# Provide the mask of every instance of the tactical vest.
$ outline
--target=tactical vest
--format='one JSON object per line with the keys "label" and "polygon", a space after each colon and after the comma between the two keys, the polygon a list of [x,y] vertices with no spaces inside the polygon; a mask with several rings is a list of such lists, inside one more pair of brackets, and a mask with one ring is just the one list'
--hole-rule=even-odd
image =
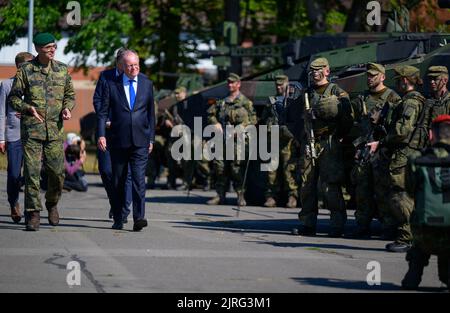
{"label": "tactical vest", "polygon": [[429,124],[431,124],[431,121],[435,118],[440,115],[446,114],[450,114],[450,94],[448,91],[444,96],[439,99],[430,99],[428,100],[432,102],[432,107],[430,116],[429,120]]}
{"label": "tactical vest", "polygon": [[325,90],[323,94],[321,95],[314,91],[313,94],[311,107],[314,114],[313,127],[315,135],[319,137],[329,135],[335,131],[337,127],[337,123],[336,119],[339,113],[339,100],[336,95],[332,94],[332,90],[337,85],[333,83],[329,83]]}
{"label": "tactical vest", "polygon": [[[361,102],[363,107],[363,111],[361,123],[361,129],[364,133],[368,133],[372,125],[369,120],[371,115],[381,112],[389,97],[392,94],[393,90],[389,88],[386,88],[382,95],[377,99],[375,99],[368,94],[364,96],[359,96]],[[384,119],[383,125],[387,129],[392,120],[393,108],[389,108],[387,115]]]}
{"label": "tactical vest", "polygon": [[431,106],[430,102],[425,99],[419,92],[415,91],[410,93],[410,97],[420,102],[421,102],[422,106],[421,111],[415,125],[413,130],[408,141],[409,148],[416,150],[421,150],[429,145],[429,140],[428,134],[429,124],[429,118],[430,114]]}
{"label": "tactical vest", "polygon": [[417,158],[414,162],[417,172],[417,178],[418,188],[415,199],[415,212],[410,223],[417,225],[423,225],[437,227],[450,227],[450,157],[440,158],[430,152],[431,149],[426,151],[424,156]]}

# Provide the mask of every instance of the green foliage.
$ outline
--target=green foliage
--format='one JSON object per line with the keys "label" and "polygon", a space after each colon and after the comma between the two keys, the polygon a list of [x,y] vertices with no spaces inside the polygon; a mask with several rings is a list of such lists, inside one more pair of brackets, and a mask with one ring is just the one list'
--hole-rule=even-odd
{"label": "green foliage", "polygon": [[333,9],[326,14],[325,22],[326,24],[326,31],[329,33],[335,33],[339,30],[345,25],[347,18],[345,14]]}

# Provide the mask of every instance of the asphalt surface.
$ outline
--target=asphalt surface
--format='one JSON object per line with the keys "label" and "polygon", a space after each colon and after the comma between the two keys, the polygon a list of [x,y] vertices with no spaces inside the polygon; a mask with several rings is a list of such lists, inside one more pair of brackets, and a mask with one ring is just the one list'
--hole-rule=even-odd
{"label": "asphalt surface", "polygon": [[[299,209],[252,207],[241,208],[240,213],[234,204],[235,196],[229,193],[229,204],[221,206],[206,206],[205,201],[215,193],[193,190],[188,198],[184,191],[148,190],[146,209],[149,227],[138,233],[132,231],[132,221],[125,225],[124,231],[111,230],[112,221],[108,219],[109,204],[99,176],[88,176],[90,186],[87,193],[70,192],[64,193],[59,206],[61,221],[58,227],[48,225],[46,212],[41,213],[41,228],[39,232],[25,232],[23,221],[18,226],[10,220],[6,194],[6,172],[0,172],[0,292],[143,292],[212,293],[235,292],[239,293],[356,292],[400,292],[400,282],[407,269],[405,254],[388,253],[383,249],[387,242],[375,239],[369,240],[331,239],[327,237],[329,213],[321,210],[319,220],[319,234],[315,237],[300,237],[291,234],[291,229],[298,226],[297,217]],[[436,256],[432,258],[425,271],[420,292],[443,292],[442,286],[437,277]],[[370,261],[377,261],[380,265],[381,285],[368,285],[366,279],[370,271],[366,268]],[[75,260],[80,267],[80,285],[76,285],[76,272],[67,269],[67,264]],[[354,227],[353,212],[349,212],[348,233]],[[375,231],[380,227],[374,222]],[[20,196],[23,205],[23,192]],[[67,283],[67,277],[72,285]]]}

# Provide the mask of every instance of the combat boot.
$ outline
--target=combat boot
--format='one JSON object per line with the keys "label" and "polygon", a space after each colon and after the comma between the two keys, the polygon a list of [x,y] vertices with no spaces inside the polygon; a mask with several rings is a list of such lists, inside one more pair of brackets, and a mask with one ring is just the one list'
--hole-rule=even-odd
{"label": "combat boot", "polygon": [[411,244],[402,242],[396,241],[386,245],[386,250],[390,252],[403,253],[408,251],[411,247]]}
{"label": "combat boot", "polygon": [[11,207],[11,217],[14,223],[18,224],[21,220],[22,216],[20,209],[20,203],[19,205],[18,201],[14,207]]}
{"label": "combat boot", "polygon": [[57,226],[59,223],[59,214],[56,205],[49,207],[48,210],[48,221],[51,226]]}
{"label": "combat boot", "polygon": [[208,205],[221,205],[225,203],[225,196],[221,195],[217,195],[208,201],[207,202]]}
{"label": "combat boot", "polygon": [[272,197],[268,197],[270,198],[267,198],[264,204],[265,207],[276,207],[276,202],[274,198]]}
{"label": "combat boot", "polygon": [[408,271],[403,279],[401,283],[402,288],[406,290],[417,290],[422,278],[424,267],[428,265],[428,260],[424,258],[420,251],[413,247],[406,255],[406,259],[408,262],[409,268],[408,266]]}
{"label": "combat boot", "polygon": [[244,193],[242,192],[238,192],[237,195],[237,205],[241,207],[246,206],[246,202],[245,200]]}
{"label": "combat boot", "polygon": [[37,231],[39,230],[40,222],[40,212],[38,211],[34,211],[28,212],[28,211],[24,214],[26,214],[26,231]]}
{"label": "combat boot", "polygon": [[288,201],[286,205],[287,208],[296,208],[297,204],[297,199],[293,196],[289,196]]}

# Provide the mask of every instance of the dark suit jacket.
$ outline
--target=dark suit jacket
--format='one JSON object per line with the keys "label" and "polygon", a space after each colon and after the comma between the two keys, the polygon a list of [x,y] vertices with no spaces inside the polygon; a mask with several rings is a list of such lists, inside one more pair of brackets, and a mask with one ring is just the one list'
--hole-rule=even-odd
{"label": "dark suit jacket", "polygon": [[123,83],[123,74],[113,80],[105,81],[103,88],[104,94],[104,100],[98,112],[98,133],[99,137],[105,137],[105,124],[109,117],[111,124],[111,129],[110,140],[106,143],[113,148],[148,147],[150,142],[154,142],[155,130],[155,123],[153,91],[153,83],[143,74],[139,74],[138,79],[137,92],[133,111],[131,111],[125,94]]}
{"label": "dark suit jacket", "polygon": [[101,72],[96,86],[93,98],[93,104],[95,112],[98,114],[102,105],[102,101],[104,100],[104,90],[105,86],[104,85],[106,81],[111,81],[116,80],[116,68],[111,69],[107,70]]}

